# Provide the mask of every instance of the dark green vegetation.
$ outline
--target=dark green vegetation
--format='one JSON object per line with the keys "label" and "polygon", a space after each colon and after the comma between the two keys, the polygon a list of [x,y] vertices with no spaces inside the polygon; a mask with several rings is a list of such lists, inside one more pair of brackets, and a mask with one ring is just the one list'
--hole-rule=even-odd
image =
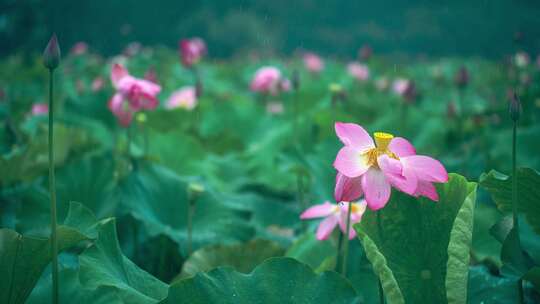
{"label": "dark green vegetation", "polygon": [[[534,65],[520,68],[489,61],[449,59],[395,64],[387,58],[376,57],[370,60],[371,79],[361,84],[347,74],[343,63],[327,61],[325,71],[317,77],[304,72],[300,60],[252,62],[246,60],[199,65],[205,91],[194,111],[158,109],[137,117],[130,129],[132,141],[128,148],[127,130],[119,126],[106,105],[113,92],[108,77],[111,64],[97,54],[65,57],[57,73],[55,141],[61,303],[377,303],[379,278],[388,303],[512,303],[518,298],[517,280],[524,279],[525,303],[539,301],[540,279],[540,176],[533,168],[540,168],[539,118],[540,74]],[[0,303],[47,303],[51,297],[47,160],[47,116],[29,116],[31,104],[46,101],[47,72],[38,60],[12,56],[0,62],[0,77],[5,80],[0,101],[0,227]],[[302,203],[297,201],[297,176],[302,174],[305,203],[309,205],[332,199],[335,175],[332,163],[340,146],[332,128],[335,121],[356,122],[371,132],[380,130],[408,138],[420,153],[438,158],[451,174],[449,183],[438,186],[439,203],[394,192],[387,206],[377,213],[368,210],[356,228],[359,237],[350,243],[346,278],[335,272],[337,233],[322,243],[313,238],[317,221],[308,222],[305,232],[299,218]],[[159,48],[144,50],[127,61],[131,73],[140,77],[152,67],[164,91],[158,97],[163,103],[173,90],[193,82],[192,75],[180,65],[176,52]],[[262,64],[275,63],[289,78],[295,68],[300,70],[300,91],[284,93],[269,100],[282,101],[285,109],[280,115],[267,113],[263,98],[248,91],[250,76]],[[511,209],[511,128],[507,100],[507,88],[517,88],[523,107],[518,130],[517,169],[519,231],[512,230]],[[420,96],[410,104],[388,90],[377,90],[376,79],[413,78]],[[196,199],[192,242],[188,235],[189,188],[196,182],[205,188]],[[454,75],[462,65],[467,66],[472,79],[466,88],[456,88]],[[329,84],[338,82],[346,93],[346,99],[333,102]],[[92,91],[91,84],[98,75],[107,82],[102,90]],[[521,238],[521,247],[515,241],[518,232]]]}

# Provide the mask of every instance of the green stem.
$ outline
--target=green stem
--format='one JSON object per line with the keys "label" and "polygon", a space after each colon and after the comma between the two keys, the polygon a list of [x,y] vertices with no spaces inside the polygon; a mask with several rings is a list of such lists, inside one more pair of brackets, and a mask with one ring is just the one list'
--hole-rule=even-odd
{"label": "green stem", "polygon": [[[306,203],[304,197],[304,190],[302,174],[301,172],[297,172],[297,198],[300,209],[303,211],[307,209]],[[306,222],[302,220],[302,231],[306,231],[307,227]]]}
{"label": "green stem", "polygon": [[[382,248],[384,240],[382,225],[381,212],[382,211],[378,211],[377,214],[377,228],[378,228],[381,245]],[[380,304],[384,304],[385,301],[384,296],[384,291],[382,287],[382,283],[379,277],[378,281],[379,297],[379,302]]]}
{"label": "green stem", "polygon": [[[518,180],[516,164],[516,154],[517,132],[517,121],[513,121],[512,144],[512,204],[513,222],[514,228],[516,232],[516,237],[519,248],[521,248],[521,245],[519,232],[518,209]],[[521,278],[518,282],[518,294],[519,296],[518,303],[524,304],[523,287]]]}
{"label": "green stem", "polygon": [[339,232],[338,242],[336,258],[335,270],[337,273],[339,268],[340,262],[341,252],[343,241],[344,234],[338,228]]}
{"label": "green stem", "polygon": [[187,226],[188,240],[188,246],[187,244],[188,250],[188,255],[189,257],[192,253],[192,234],[193,226],[192,228],[193,222],[193,218],[195,211],[195,201],[194,197],[189,199],[188,212]]}
{"label": "green stem", "polygon": [[379,298],[379,302],[380,304],[384,304],[385,302],[384,294],[382,286],[381,280],[378,280],[378,284]]}
{"label": "green stem", "polygon": [[343,253],[342,266],[342,275],[346,278],[347,262],[349,247],[349,246],[350,224],[352,208],[350,201],[348,204],[347,218],[346,223],[345,241]]}
{"label": "green stem", "polygon": [[59,298],[58,294],[59,290],[58,269],[58,252],[57,229],[57,213],[56,198],[55,183],[54,160],[54,142],[53,131],[54,113],[53,90],[54,76],[53,69],[49,69],[49,103],[48,142],[49,164],[49,181],[51,221],[51,243],[52,273],[52,281],[53,285],[52,298],[52,303],[56,304],[59,303]]}

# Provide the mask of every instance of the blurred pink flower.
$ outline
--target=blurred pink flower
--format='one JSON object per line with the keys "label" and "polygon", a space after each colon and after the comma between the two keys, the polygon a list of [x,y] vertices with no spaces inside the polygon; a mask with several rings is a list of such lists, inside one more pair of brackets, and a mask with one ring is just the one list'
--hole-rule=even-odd
{"label": "blurred pink flower", "polygon": [[197,37],[189,39],[184,39],[179,42],[179,49],[182,62],[185,67],[190,67],[200,61],[207,52],[207,48],[205,42],[200,38]]}
{"label": "blurred pink flower", "polygon": [[143,109],[147,110],[151,110],[157,107],[158,104],[157,95],[161,90],[161,86],[144,79],[139,79],[129,75],[128,70],[120,64],[114,64],[111,71],[111,80],[117,94],[121,95],[123,98],[128,100],[132,109],[138,111]]}
{"label": "blurred pink flower", "polygon": [[410,81],[406,79],[402,78],[397,78],[399,79],[395,79],[392,84],[392,90],[396,95],[403,96],[407,89],[410,83]]}
{"label": "blurred pink flower", "polygon": [[347,217],[349,205],[351,209],[351,215],[349,228],[349,240],[354,239],[356,235],[355,231],[352,227],[353,224],[360,222],[366,209],[366,202],[363,200],[357,203],[348,202],[337,204],[332,204],[327,201],[322,204],[312,206],[303,212],[300,217],[302,219],[311,219],[324,217],[324,219],[319,225],[316,234],[316,238],[319,240],[323,240],[327,239],[338,224],[343,233],[346,233],[347,229]]}
{"label": "blurred pink flower", "polygon": [[255,73],[250,85],[250,89],[255,92],[269,93],[272,95],[276,95],[280,89],[290,89],[290,81],[287,86],[287,80],[283,80],[279,69],[275,67],[271,66],[265,66],[258,69]]}
{"label": "blurred pink flower", "polygon": [[[335,126],[336,134],[344,145],[337,154],[334,166],[342,175],[355,181],[348,181],[352,187],[362,186],[353,196],[362,190],[369,209],[376,210],[383,208],[389,200],[392,186],[401,191],[414,196],[424,196],[438,202],[438,195],[432,183],[436,182],[440,183],[448,181],[448,174],[440,162],[432,158],[416,154],[416,150],[406,139],[381,132],[374,132],[375,142],[362,127],[356,124],[336,122]],[[338,186],[339,180],[336,181],[336,189]]]}
{"label": "blurred pink flower", "polygon": [[324,68],[324,62],[319,56],[314,53],[309,52],[304,54],[303,59],[305,68],[310,72],[314,73],[318,73],[322,71]]}
{"label": "blurred pink flower", "polygon": [[88,49],[88,45],[84,42],[80,41],[81,42],[78,42],[72,47],[71,52],[74,55],[82,55],[86,53]]}
{"label": "blurred pink flower", "polygon": [[104,85],[105,85],[105,81],[104,81],[103,77],[99,76],[92,81],[91,88],[93,92],[97,92],[103,89]]}
{"label": "blurred pink flower", "polygon": [[161,90],[160,86],[149,81],[131,76],[126,68],[120,64],[117,63],[113,65],[111,72],[111,80],[116,92],[109,103],[109,107],[113,113],[124,127],[130,124],[133,113],[142,110],[150,110],[155,109],[158,105],[157,95]]}
{"label": "blurred pink flower", "polygon": [[48,112],[49,108],[47,103],[35,103],[34,105],[33,103],[31,110],[31,114],[32,116],[36,116],[48,114]]}
{"label": "blurred pink flower", "polygon": [[196,88],[191,86],[186,86],[172,93],[167,101],[165,106],[167,109],[182,108],[189,110],[192,110],[197,104]]}
{"label": "blurred pink flower", "polygon": [[280,114],[284,112],[284,110],[283,103],[282,103],[278,101],[274,101],[272,102],[268,102],[267,106],[266,107],[267,112],[271,114]]}
{"label": "blurred pink flower", "polygon": [[347,65],[347,67],[348,73],[353,77],[360,81],[364,81],[368,79],[369,77],[369,69],[366,65],[356,62],[352,62]]}
{"label": "blurred pink flower", "polygon": [[522,68],[526,67],[530,62],[530,58],[528,54],[526,52],[520,51],[522,52],[517,52],[514,57],[514,62],[517,67]]}
{"label": "blurred pink flower", "polygon": [[109,101],[108,106],[111,111],[116,117],[121,125],[125,127],[129,126],[132,120],[133,116],[135,112],[130,106],[129,102],[123,98],[121,94],[115,94]]}

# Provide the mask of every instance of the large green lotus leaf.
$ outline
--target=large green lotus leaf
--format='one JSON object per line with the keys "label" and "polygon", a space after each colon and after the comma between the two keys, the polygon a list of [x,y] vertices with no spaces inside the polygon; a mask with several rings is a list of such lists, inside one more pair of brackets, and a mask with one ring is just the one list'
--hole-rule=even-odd
{"label": "large green lotus leaf", "polygon": [[[0,282],[0,303],[24,303],[45,268],[51,259],[50,250],[50,239],[41,238],[21,235],[14,231],[9,229],[0,229],[0,273],[4,274]],[[57,231],[58,237],[58,244],[59,252],[73,246],[84,240],[89,240],[96,236],[96,220],[92,213],[85,207],[77,203],[72,203],[70,210],[64,224],[59,226]]]}
{"label": "large green lotus leaf", "polygon": [[473,245],[473,255],[474,259],[480,262],[485,261],[499,267],[501,266],[500,256],[501,244],[489,232],[494,223],[498,222],[503,217],[495,205],[482,202],[477,202],[474,214]]}
{"label": "large green lotus leaf", "polygon": [[[82,286],[79,279],[79,273],[76,269],[68,268],[62,268],[59,273],[59,279],[61,288],[59,290],[59,303],[66,303],[89,304],[121,304],[125,303],[118,295],[110,291],[111,287],[102,287],[95,289],[88,289]],[[42,276],[38,283],[25,303],[28,304],[36,304],[49,303],[52,298],[52,281],[49,276]]]}
{"label": "large green lotus leaf", "polygon": [[195,137],[185,134],[180,129],[165,133],[161,133],[151,130],[147,132],[150,139],[148,152],[151,156],[157,158],[158,162],[174,171],[178,174],[183,175],[191,175],[198,174],[199,170],[197,170],[200,162],[203,162],[207,153],[199,141]]}
{"label": "large green lotus leaf", "polygon": [[[187,229],[188,197],[187,188],[190,180],[180,177],[169,169],[156,165],[143,164],[128,177],[121,186],[120,197],[124,212],[132,214],[138,221],[142,222],[151,237],[161,234],[165,234],[180,245],[180,249],[185,253],[187,248]],[[205,192],[197,199],[193,221],[193,248],[197,249],[208,244],[227,243],[250,240],[253,235],[253,229],[249,224],[246,212],[235,211],[222,204],[212,193]]]}
{"label": "large green lotus leaf", "polygon": [[490,274],[486,268],[482,266],[476,266],[471,268],[469,273],[468,294],[467,292],[468,303],[473,304],[500,304],[515,303],[518,298],[517,289],[517,282],[511,279],[497,276]]}
{"label": "large green lotus leaf", "polygon": [[467,282],[467,275],[472,234],[473,211],[476,194],[476,184],[467,182],[464,177],[454,174],[450,174],[448,183],[436,186],[440,197],[439,203],[423,198],[418,199],[396,191],[386,206],[379,211],[366,213],[361,223],[355,225],[359,238],[363,244],[366,253],[381,281],[388,303],[464,303],[465,289]]}
{"label": "large green lotus leaf", "polygon": [[116,295],[125,303],[141,304],[156,303],[165,298],[167,293],[167,284],[165,284],[138,267],[126,257],[122,253],[119,246],[116,230],[116,224],[114,219],[109,219],[104,221],[98,230],[98,239],[92,246],[88,248],[79,256],[80,270],[80,280],[82,285],[88,289],[107,288],[108,292]]}
{"label": "large green lotus leaf", "polygon": [[257,267],[249,274],[239,273],[228,267],[221,267],[206,273],[199,273],[195,277],[178,281],[170,286],[168,297],[161,303],[187,303],[191,304],[220,303],[240,304],[245,303],[278,303],[282,304],[291,303],[357,303],[356,294],[350,283],[338,274],[334,272],[324,272],[317,275],[310,267],[291,258],[270,258]]}
{"label": "large green lotus leaf", "polygon": [[62,215],[61,211],[66,210],[61,206],[66,206],[69,201],[76,201],[81,203],[89,208],[100,218],[112,216],[116,206],[116,200],[113,199],[113,191],[116,185],[116,181],[113,174],[115,170],[111,155],[94,156],[86,157],[76,162],[71,163],[57,171],[57,193],[59,208],[59,215]]}
{"label": "large green lotus leaf", "polygon": [[[526,218],[537,234],[540,234],[540,204],[537,203],[540,201],[540,174],[532,168],[518,168],[517,171],[518,180],[517,184],[518,190],[518,210],[526,215]],[[504,212],[511,212],[512,208],[512,178],[494,170],[484,174],[480,177],[480,185],[490,192],[490,194],[500,210]]]}
{"label": "large green lotus leaf", "polygon": [[213,245],[201,248],[193,253],[184,264],[181,273],[176,279],[179,279],[193,276],[200,272],[205,272],[220,266],[230,266],[239,272],[246,273],[251,272],[254,268],[265,260],[271,257],[282,256],[284,253],[284,249],[274,242],[267,240],[259,239],[255,239],[243,244],[219,245]]}

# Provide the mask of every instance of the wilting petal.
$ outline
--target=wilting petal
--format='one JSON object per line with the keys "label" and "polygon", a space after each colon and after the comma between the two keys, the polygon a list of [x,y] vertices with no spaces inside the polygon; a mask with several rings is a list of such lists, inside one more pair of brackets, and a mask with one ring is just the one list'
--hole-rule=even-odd
{"label": "wilting petal", "polygon": [[336,176],[336,182],[334,195],[336,202],[350,202],[355,200],[359,198],[363,194],[361,186],[361,178],[359,177],[354,178],[350,178],[338,172]]}
{"label": "wilting petal", "polygon": [[439,199],[439,197],[435,187],[432,183],[425,181],[419,181],[418,184],[415,195],[416,197],[420,196],[424,196],[432,200],[437,202]]}
{"label": "wilting petal", "polygon": [[400,161],[392,158],[386,155],[381,155],[378,159],[378,165],[385,175],[390,184],[401,191],[411,195],[415,193],[417,186],[418,181],[415,172],[410,168],[402,165]]}
{"label": "wilting petal", "polygon": [[119,83],[122,78],[129,75],[128,70],[122,65],[117,63],[115,64],[114,64],[111,70],[111,74],[110,75],[112,83],[115,88],[118,88]]}
{"label": "wilting petal", "polygon": [[354,148],[347,146],[341,148],[337,155],[333,165],[339,172],[348,177],[352,178],[357,177],[365,173],[369,168],[367,155],[360,152]]}
{"label": "wilting petal", "polygon": [[447,172],[443,166],[439,161],[427,156],[417,155],[401,158],[401,161],[403,165],[410,168],[414,171],[418,178],[418,180],[423,180],[431,182],[444,182],[448,181],[448,176]]}
{"label": "wilting petal", "polygon": [[314,218],[325,217],[333,213],[335,209],[337,206],[332,204],[327,201],[325,203],[313,206],[304,211],[300,216],[301,219],[309,219]]}
{"label": "wilting petal", "polygon": [[374,148],[374,144],[373,140],[369,135],[365,129],[358,125],[353,123],[349,123],[335,122],[335,130],[337,135],[341,141],[345,146],[349,146],[354,148],[360,151],[364,151],[368,149]]}
{"label": "wilting petal", "polygon": [[396,137],[394,138],[393,138],[388,147],[391,152],[392,152],[399,157],[404,157],[414,155],[416,155],[416,151],[413,145],[407,140],[401,137]]}
{"label": "wilting petal", "polygon": [[319,224],[316,234],[317,239],[319,240],[323,240],[327,239],[335,227],[336,227],[338,220],[337,216],[332,215],[327,217]]}
{"label": "wilting petal", "polygon": [[377,169],[371,168],[362,176],[362,187],[368,207],[373,210],[378,210],[385,206],[389,199],[391,192],[391,185],[387,180],[384,174],[381,170]]}

